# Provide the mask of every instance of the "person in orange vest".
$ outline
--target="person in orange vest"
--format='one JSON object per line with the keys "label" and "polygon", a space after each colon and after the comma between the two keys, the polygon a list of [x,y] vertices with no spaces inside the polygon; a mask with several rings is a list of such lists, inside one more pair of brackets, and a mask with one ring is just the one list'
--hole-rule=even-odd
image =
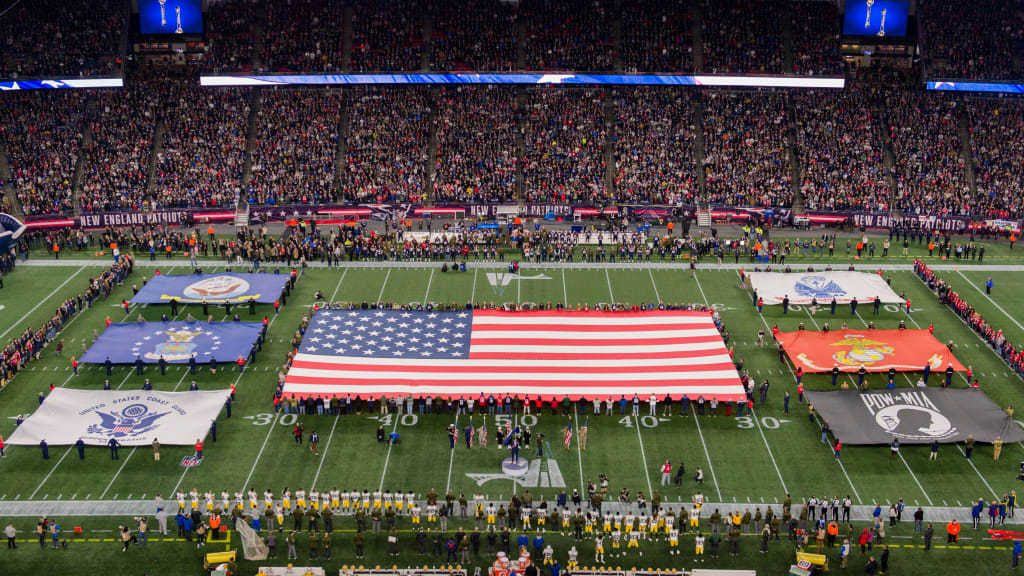
{"label": "person in orange vest", "polygon": [[55,257],[55,259],[59,259],[60,248],[59,244],[55,242],[53,245],[53,250]]}
{"label": "person in orange vest", "polygon": [[78,362],[74,356],[72,356],[71,359],[71,363],[75,377],[76,376],[78,375]]}
{"label": "person in orange vest", "polygon": [[958,542],[958,536],[960,532],[961,527],[957,520],[954,519],[947,524],[947,532],[948,536],[947,543],[951,543]]}
{"label": "person in orange vest", "polygon": [[212,514],[209,520],[209,524],[211,531],[212,539],[216,540],[219,539],[219,529],[221,525],[221,520],[219,514]]}
{"label": "person in orange vest", "polygon": [[839,529],[837,521],[831,521],[827,526],[827,542],[829,547],[832,548],[835,546],[835,541],[837,537]]}
{"label": "person in orange vest", "polygon": [[203,442],[199,439],[198,438],[195,444],[196,456],[200,458],[202,458],[203,446]]}

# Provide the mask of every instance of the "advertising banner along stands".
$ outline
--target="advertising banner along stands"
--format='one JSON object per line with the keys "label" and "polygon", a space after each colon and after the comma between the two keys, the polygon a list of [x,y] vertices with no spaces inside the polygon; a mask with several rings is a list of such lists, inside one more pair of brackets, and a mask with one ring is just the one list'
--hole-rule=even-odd
{"label": "advertising banner along stands", "polygon": [[115,364],[134,363],[137,357],[147,364],[157,364],[161,357],[168,363],[188,363],[190,357],[195,356],[197,363],[208,363],[211,358],[231,363],[240,357],[248,358],[251,349],[259,337],[262,329],[262,323],[232,322],[212,323],[208,322],[156,321],[124,324],[110,324],[79,361],[84,363],[103,364],[108,357]]}
{"label": "advertising banner along stands", "polygon": [[827,306],[833,298],[839,303],[848,303],[855,298],[859,304],[871,304],[877,296],[884,303],[904,303],[903,299],[895,293],[883,278],[877,274],[845,271],[829,271],[825,272],[791,273],[771,272],[753,272],[747,274],[751,288],[757,292],[757,296],[763,299],[765,305],[782,305],[784,298],[788,296],[790,304],[809,305],[815,298],[820,306]]}
{"label": "advertising banner along stands", "polygon": [[13,445],[37,445],[44,440],[51,446],[75,444],[79,438],[90,446],[107,446],[111,438],[126,446],[150,445],[157,438],[162,445],[191,445],[198,439],[204,438],[230,395],[230,390],[172,392],[79,390],[59,387],[54,389],[39,408],[17,428],[7,441]]}
{"label": "advertising banner along stands", "polygon": [[829,332],[803,331],[777,333],[777,338],[795,366],[802,367],[804,372],[830,372],[834,366],[843,372],[857,372],[862,365],[868,372],[884,372],[891,368],[903,372],[923,371],[926,364],[934,371],[944,371],[951,363],[955,371],[964,371],[965,367],[956,359],[951,351],[926,330],[833,330]]}
{"label": "advertising banner along stands", "polygon": [[247,303],[251,298],[259,303],[273,303],[280,295],[290,277],[288,274],[255,273],[216,273],[212,274],[162,275],[154,276],[131,300],[131,304],[166,304],[173,300],[182,303],[201,303],[205,301],[211,304],[224,303]]}
{"label": "advertising banner along stands", "polygon": [[830,391],[811,391],[804,393],[822,418],[827,419],[836,438],[848,445],[875,445],[891,443],[895,439],[904,444],[959,443],[971,435],[979,442],[992,443],[997,437],[1006,443],[1024,441],[1024,429],[979,389],[906,388],[893,390],[867,391],[850,390]]}

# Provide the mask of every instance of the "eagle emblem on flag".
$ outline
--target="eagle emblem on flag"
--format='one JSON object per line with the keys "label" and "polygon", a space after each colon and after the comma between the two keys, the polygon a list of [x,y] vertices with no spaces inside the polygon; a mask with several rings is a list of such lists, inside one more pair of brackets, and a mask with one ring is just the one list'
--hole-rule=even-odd
{"label": "eagle emblem on flag", "polygon": [[121,413],[96,411],[95,413],[100,417],[101,423],[89,426],[87,431],[91,434],[104,434],[113,438],[134,437],[150,431],[158,427],[157,421],[169,413],[150,412],[149,407],[144,404],[132,404],[119,411]]}

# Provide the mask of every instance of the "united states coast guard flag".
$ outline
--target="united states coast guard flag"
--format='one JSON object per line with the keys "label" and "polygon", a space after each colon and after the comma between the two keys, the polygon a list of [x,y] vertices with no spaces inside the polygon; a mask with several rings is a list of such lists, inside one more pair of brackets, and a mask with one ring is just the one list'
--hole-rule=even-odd
{"label": "united states coast guard flag", "polygon": [[284,395],[421,396],[449,395],[475,398],[480,394],[512,394],[551,399],[647,394],[716,398],[721,401],[744,400],[745,392],[710,313],[681,311],[607,312],[540,311],[524,312],[481,310],[420,312],[393,310],[323,310],[316,313],[285,380]]}
{"label": "united states coast guard flag", "polygon": [[141,391],[104,391],[55,388],[37,410],[17,428],[7,441],[14,445],[38,445],[44,438],[50,446],[75,444],[80,437],[87,445],[106,446],[112,438],[126,446],[139,446],[151,444],[156,438],[163,445],[191,445],[198,439],[204,438],[209,430],[211,421],[217,417],[230,394],[230,390],[173,392]]}

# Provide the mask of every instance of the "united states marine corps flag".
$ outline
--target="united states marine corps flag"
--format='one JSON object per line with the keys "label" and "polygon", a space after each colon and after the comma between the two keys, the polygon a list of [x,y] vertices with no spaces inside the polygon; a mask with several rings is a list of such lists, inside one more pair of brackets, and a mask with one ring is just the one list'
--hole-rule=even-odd
{"label": "united states marine corps flag", "polygon": [[955,371],[964,371],[965,367],[955,358],[951,351],[926,330],[835,330],[828,332],[805,331],[781,332],[776,336],[795,366],[802,367],[804,372],[830,372],[834,366],[843,372],[857,372],[862,365],[868,372],[883,372],[893,368],[898,371],[923,371],[925,364],[929,365],[931,370],[945,370],[951,363]]}

